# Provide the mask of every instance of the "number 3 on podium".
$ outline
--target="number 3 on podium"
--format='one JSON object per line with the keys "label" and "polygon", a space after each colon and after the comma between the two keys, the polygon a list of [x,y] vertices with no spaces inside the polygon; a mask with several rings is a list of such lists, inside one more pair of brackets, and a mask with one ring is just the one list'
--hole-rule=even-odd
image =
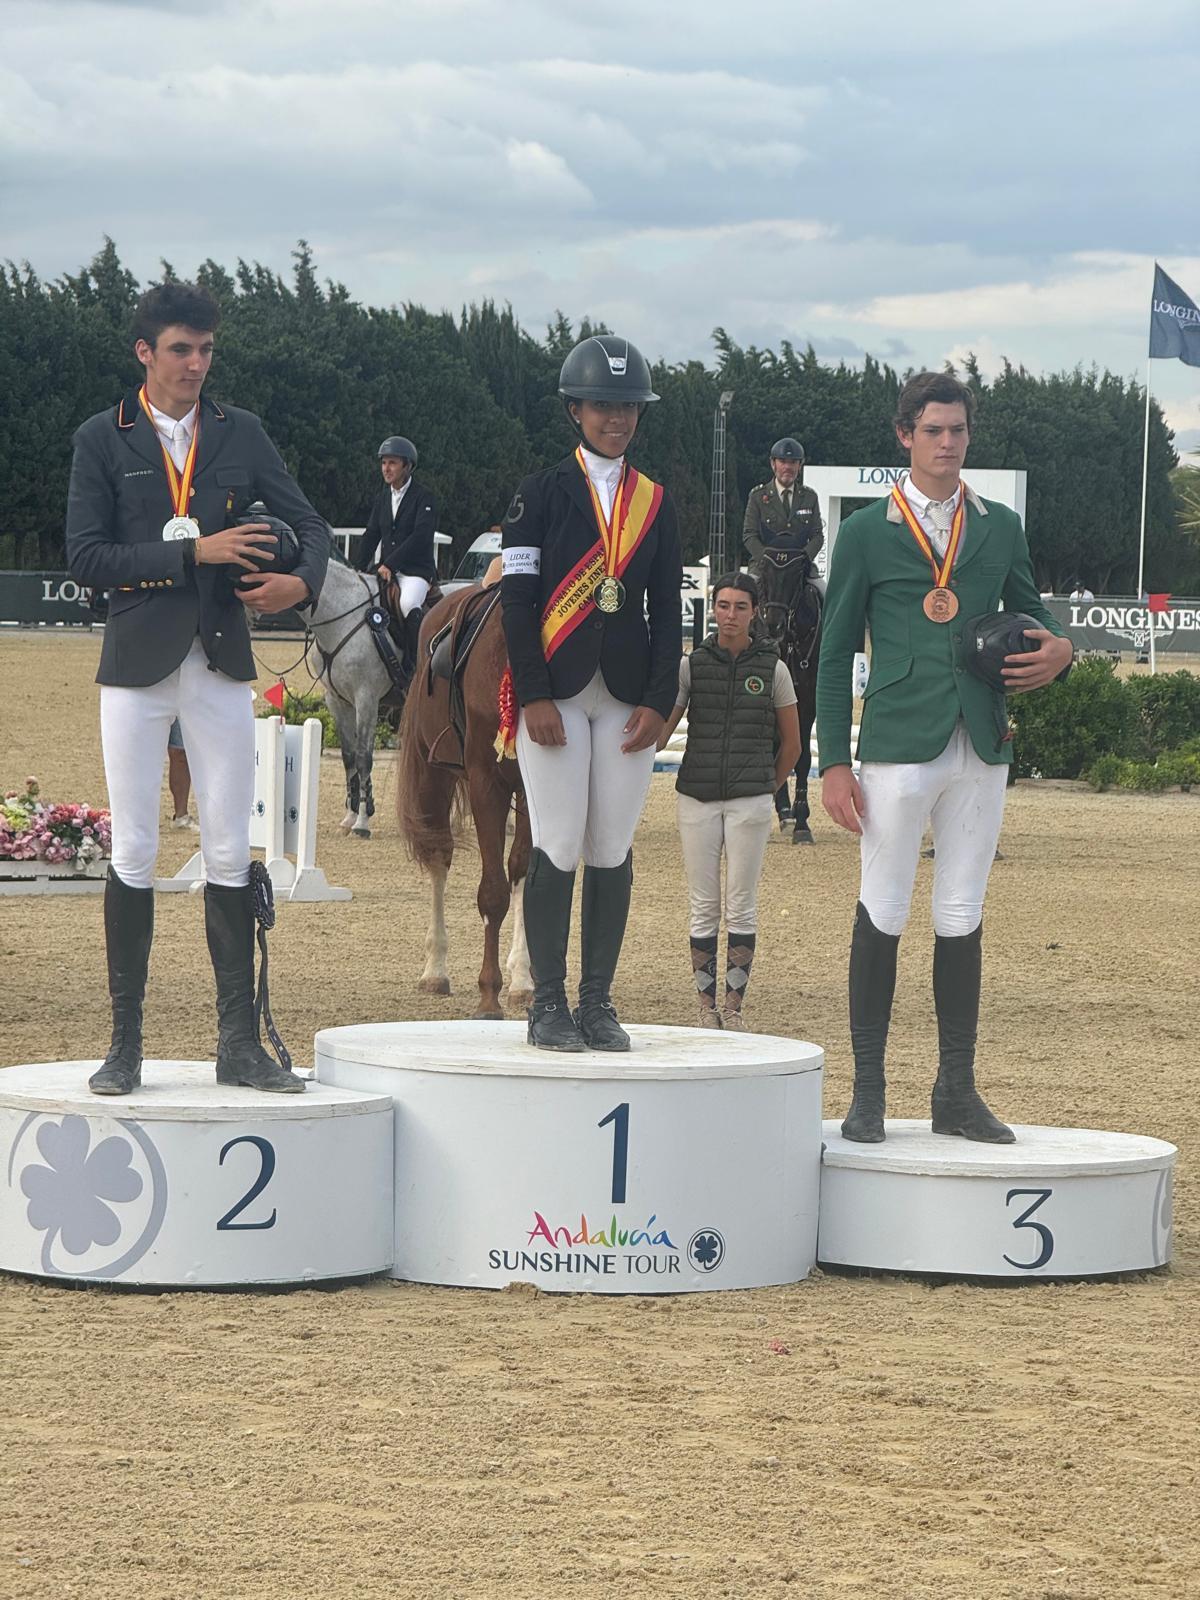
{"label": "number 3 on podium", "polygon": [[1045,1266],[1052,1257],[1055,1241],[1050,1229],[1044,1222],[1030,1220],[1043,1203],[1051,1197],[1053,1189],[1011,1189],[1006,1196],[1006,1206],[1011,1205],[1014,1199],[1033,1197],[1033,1202],[1012,1221],[1013,1229],[1029,1229],[1036,1233],[1040,1241],[1040,1249],[1034,1260],[1028,1261],[1018,1261],[1005,1254],[1002,1260],[1021,1270],[1034,1270]]}

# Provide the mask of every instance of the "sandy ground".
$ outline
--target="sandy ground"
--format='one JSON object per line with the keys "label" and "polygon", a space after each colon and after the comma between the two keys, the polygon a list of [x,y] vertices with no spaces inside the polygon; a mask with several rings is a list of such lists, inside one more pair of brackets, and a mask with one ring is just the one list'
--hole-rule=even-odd
{"label": "sandy ground", "polygon": [[[981,1077],[994,1108],[1013,1119],[1145,1132],[1179,1144],[1174,1270],[1119,1282],[991,1287],[819,1274],[792,1288],[675,1298],[616,1299],[459,1291],[377,1282],[334,1291],[216,1295],[82,1291],[0,1276],[0,1594],[5,1596],[274,1597],[754,1597],[870,1595],[1037,1600],[1200,1593],[1197,1473],[1200,1309],[1195,908],[1200,796],[1097,796],[1075,785],[1021,784],[1014,790],[988,905]],[[303,1059],[318,1026],[375,1019],[460,1016],[472,1009],[479,948],[473,853],[464,851],[449,894],[455,996],[417,995],[426,900],[395,833],[392,759],[378,765],[379,831],[369,843],[339,835],[340,761],[324,762],[319,863],[356,895],[351,905],[282,907],[271,963],[277,1019]],[[814,850],[771,844],[748,1015],[758,1029],[810,1038],[827,1047],[826,1111],[842,1113],[849,1079],[843,979],[857,874],[854,846],[822,821]],[[4,1063],[95,1055],[106,1027],[100,897],[0,900]],[[4,788],[34,772],[54,798],[98,800],[104,793],[97,733],[94,638],[0,636]],[[616,999],[629,1020],[691,1022],[683,885],[669,779],[656,779],[636,851],[643,864]],[[173,896],[159,902],[146,1053],[179,1057],[212,1054],[211,989],[196,902]],[[894,1115],[926,1115],[933,1046],[927,863],[904,946],[890,1066]],[[191,846],[165,834],[162,865],[174,871]],[[275,668],[298,652],[282,640],[261,650]]]}

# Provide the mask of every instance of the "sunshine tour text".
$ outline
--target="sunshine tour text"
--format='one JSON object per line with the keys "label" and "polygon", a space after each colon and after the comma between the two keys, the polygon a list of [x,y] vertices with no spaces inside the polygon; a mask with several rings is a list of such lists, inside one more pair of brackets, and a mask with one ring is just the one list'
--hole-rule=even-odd
{"label": "sunshine tour text", "polygon": [[679,1255],[622,1254],[609,1253],[593,1254],[574,1252],[511,1250],[493,1249],[488,1252],[489,1266],[494,1270],[576,1274],[588,1276],[619,1276],[621,1262],[626,1276],[672,1275],[681,1273]]}

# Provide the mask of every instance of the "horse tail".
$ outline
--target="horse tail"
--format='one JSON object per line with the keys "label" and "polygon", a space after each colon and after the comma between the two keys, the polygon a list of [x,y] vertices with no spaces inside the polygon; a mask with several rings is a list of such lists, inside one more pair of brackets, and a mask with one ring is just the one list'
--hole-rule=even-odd
{"label": "horse tail", "polygon": [[448,868],[466,813],[467,800],[465,771],[429,764],[429,744],[422,727],[423,713],[426,718],[434,711],[434,703],[426,693],[419,671],[411,684],[406,698],[398,735],[398,763],[397,812],[400,829],[409,857],[425,870],[432,865]]}

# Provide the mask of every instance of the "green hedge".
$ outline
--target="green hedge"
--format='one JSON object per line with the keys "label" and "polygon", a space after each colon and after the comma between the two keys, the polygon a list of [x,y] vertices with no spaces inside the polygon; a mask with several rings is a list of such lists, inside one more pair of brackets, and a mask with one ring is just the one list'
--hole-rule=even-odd
{"label": "green hedge", "polygon": [[[323,696],[315,691],[301,694],[285,689],[283,714],[286,724],[299,725],[314,716],[322,723],[322,749],[340,748],[336,725],[332,714]],[[380,720],[376,727],[375,749],[394,748],[397,742],[396,732],[388,721]],[[256,715],[262,718],[279,715],[273,706],[268,705]]]}
{"label": "green hedge", "polygon": [[1105,655],[1079,658],[1065,682],[1052,684],[1034,693],[1009,697],[1009,711],[1015,728],[1014,774],[1050,778],[1087,778],[1101,788],[1116,784],[1126,787],[1162,788],[1192,781],[1190,761],[1163,761],[1170,754],[1193,755],[1200,752],[1200,678],[1186,671],[1124,679],[1117,677],[1115,663]]}

